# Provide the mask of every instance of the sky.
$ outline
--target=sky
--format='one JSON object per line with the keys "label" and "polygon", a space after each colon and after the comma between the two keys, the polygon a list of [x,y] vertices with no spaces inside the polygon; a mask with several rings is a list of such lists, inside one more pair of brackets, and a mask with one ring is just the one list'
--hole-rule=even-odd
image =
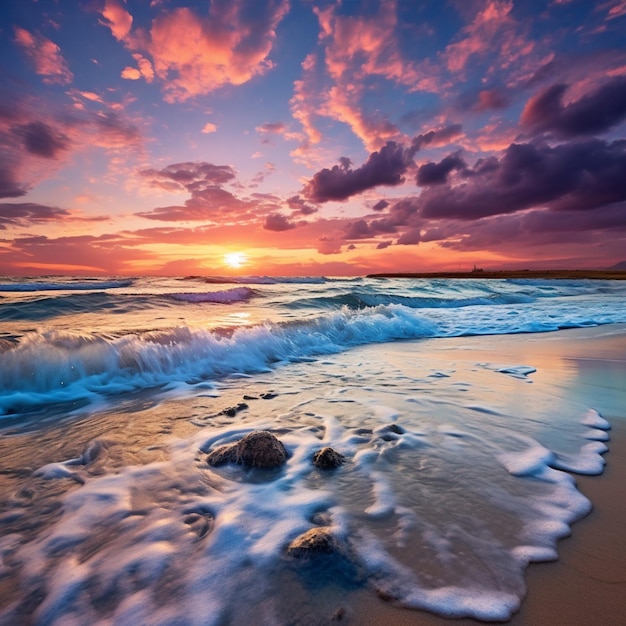
{"label": "sky", "polygon": [[0,275],[360,275],[377,272],[466,271],[472,269],[605,268],[626,259],[626,0],[5,0],[0,3]]}

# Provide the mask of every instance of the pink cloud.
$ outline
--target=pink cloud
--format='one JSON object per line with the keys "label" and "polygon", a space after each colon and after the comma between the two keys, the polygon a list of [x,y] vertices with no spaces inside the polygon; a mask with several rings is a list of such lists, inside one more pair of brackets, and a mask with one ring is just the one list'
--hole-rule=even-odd
{"label": "pink cloud", "polygon": [[622,16],[626,15],[626,0],[618,0],[615,5],[611,7],[608,13],[607,18],[609,20],[615,19]]}
{"label": "pink cloud", "polygon": [[152,56],[155,74],[164,82],[165,100],[170,102],[183,101],[201,94],[209,93],[227,84],[240,85],[274,67],[269,57],[275,38],[275,28],[289,9],[286,0],[266,4],[264,14],[255,20],[247,17],[242,1],[229,4],[213,3],[206,18],[199,16],[189,8],[181,8],[159,15],[152,24],[148,49]]}
{"label": "pink cloud", "polygon": [[108,27],[115,38],[120,41],[124,40],[130,32],[132,26],[133,18],[127,10],[123,7],[121,3],[116,0],[105,0],[105,6],[101,13],[103,18],[101,23]]}
{"label": "pink cloud", "polygon": [[527,41],[519,31],[519,27],[512,15],[513,4],[512,0],[489,0],[484,9],[476,14],[472,22],[463,28],[453,42],[449,44],[442,55],[449,71],[457,73],[465,70],[471,58],[477,56],[496,60],[502,68],[510,67],[512,63],[521,57],[529,55],[533,51],[534,45],[532,41]]}
{"label": "pink cloud", "polygon": [[126,67],[121,73],[121,77],[128,80],[138,80],[142,77],[141,73],[138,69],[130,67]]}
{"label": "pink cloud", "polygon": [[106,0],[101,23],[109,28],[115,38],[122,42],[131,50],[138,65],[137,69],[128,67],[123,70],[123,77],[136,81],[140,75],[149,83],[156,77],[163,83],[166,102],[180,102],[209,93],[226,85],[241,85],[273,68],[273,62],[268,58],[274,45],[276,28],[289,9],[289,0],[276,0],[258,5],[252,15],[246,0],[209,3],[208,15],[204,16],[187,7],[176,8],[172,10],[160,9],[160,2],[150,4],[154,8],[159,8],[160,12],[153,20],[149,29],[132,29],[133,18],[118,0]]}
{"label": "pink cloud", "polygon": [[[0,115],[0,142],[4,147],[0,154],[0,197],[18,197],[23,195],[34,185],[54,175],[60,166],[76,153],[97,148],[105,149],[109,157],[110,172],[122,162],[127,165],[128,160],[140,155],[143,143],[141,132],[138,126],[120,110],[116,110],[116,103],[108,103],[95,93],[72,90],[67,92],[74,103],[63,107],[42,106],[41,100],[4,92],[1,108],[11,113]],[[129,173],[126,165],[125,174]]]}
{"label": "pink cloud", "polygon": [[302,125],[305,137],[298,148],[292,152],[292,156],[299,157],[303,155],[314,145],[318,144],[323,137],[313,122],[319,105],[319,87],[316,83],[315,69],[317,62],[316,54],[310,53],[301,64],[303,70],[302,79],[294,81],[294,93],[290,101],[290,105],[293,117]]}
{"label": "pink cloud", "polygon": [[315,57],[311,54],[303,66],[303,79],[294,84],[294,95],[291,102],[293,117],[302,123],[307,139],[298,150],[300,154],[322,139],[312,122],[315,116],[323,116],[347,124],[369,151],[378,150],[388,141],[402,141],[407,139],[382,111],[368,111],[363,102],[365,93],[371,88],[373,79],[388,81],[406,87],[410,91],[439,91],[444,83],[427,60],[417,62],[404,56],[400,47],[400,35],[398,31],[397,2],[393,0],[382,0],[377,13],[371,16],[339,15],[333,6],[314,10],[320,24],[319,44],[323,51],[326,72],[332,84],[322,87],[315,73]]}
{"label": "pink cloud", "polygon": [[61,53],[60,49],[54,42],[39,34],[33,34],[25,29],[14,26],[15,40],[24,50],[26,54],[35,67],[35,72],[44,77],[43,82],[47,84],[69,84],[73,79],[73,75]]}

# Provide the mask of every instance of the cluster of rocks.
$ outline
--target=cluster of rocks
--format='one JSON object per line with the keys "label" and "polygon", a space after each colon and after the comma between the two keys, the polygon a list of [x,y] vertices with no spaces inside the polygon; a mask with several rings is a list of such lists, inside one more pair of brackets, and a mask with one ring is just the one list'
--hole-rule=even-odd
{"label": "cluster of rocks", "polygon": [[[286,450],[282,442],[268,431],[253,431],[237,442],[220,446],[211,451],[207,457],[208,464],[215,467],[230,463],[238,464],[253,468],[271,469],[279,467],[285,463],[288,457]],[[345,462],[345,457],[330,447],[325,447],[314,454],[312,462],[315,467],[325,470],[337,468]]]}
{"label": "cluster of rocks", "polygon": [[[287,461],[288,455],[283,443],[269,431],[254,431],[244,436],[240,441],[217,447],[208,454],[207,459],[208,464],[215,467],[230,463],[238,464],[253,468],[269,469],[279,467]],[[298,558],[322,554],[331,554],[337,552],[338,545],[328,526],[317,526],[307,531],[296,538],[288,545],[287,552],[289,556]],[[313,455],[312,462],[315,467],[322,470],[334,469],[345,463],[346,458],[331,447],[324,447]],[[188,523],[198,522],[194,519]]]}

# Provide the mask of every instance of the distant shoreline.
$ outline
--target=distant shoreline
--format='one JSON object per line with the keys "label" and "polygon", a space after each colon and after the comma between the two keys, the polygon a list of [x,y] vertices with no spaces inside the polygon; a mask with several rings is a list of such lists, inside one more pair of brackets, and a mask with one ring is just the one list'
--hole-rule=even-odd
{"label": "distant shoreline", "polygon": [[408,273],[404,272],[367,274],[367,278],[411,278],[434,279],[516,279],[520,278],[537,279],[564,279],[568,280],[583,279],[608,280],[626,280],[626,271],[622,270],[499,270],[495,271],[489,270],[476,270],[467,272],[436,272]]}

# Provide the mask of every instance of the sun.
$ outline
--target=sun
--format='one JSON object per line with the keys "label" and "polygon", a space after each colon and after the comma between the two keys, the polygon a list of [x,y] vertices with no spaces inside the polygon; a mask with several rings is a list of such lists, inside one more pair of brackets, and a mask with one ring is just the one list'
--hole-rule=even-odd
{"label": "sun", "polygon": [[231,253],[224,254],[224,264],[233,269],[237,269],[240,268],[247,263],[247,257],[245,253],[239,252],[235,252]]}

